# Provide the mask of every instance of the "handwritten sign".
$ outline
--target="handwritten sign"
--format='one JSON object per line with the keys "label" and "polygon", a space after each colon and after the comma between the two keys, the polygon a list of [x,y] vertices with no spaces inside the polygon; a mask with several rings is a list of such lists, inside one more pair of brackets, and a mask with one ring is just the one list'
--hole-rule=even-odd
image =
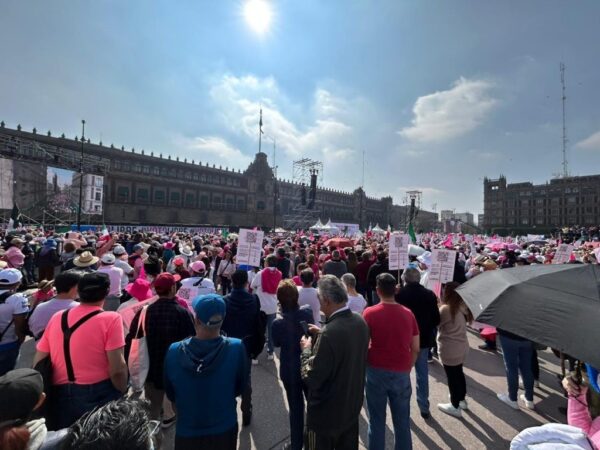
{"label": "handwritten sign", "polygon": [[406,268],[409,262],[408,255],[408,248],[410,240],[410,235],[394,232],[396,233],[391,234],[389,244],[389,270],[398,270]]}
{"label": "handwritten sign", "polygon": [[456,251],[453,250],[437,249],[432,250],[432,265],[430,270],[429,279],[436,282],[443,283],[449,282],[453,280],[455,261],[456,263]]}
{"label": "handwritten sign", "polygon": [[260,263],[262,246],[264,235],[263,231],[244,229],[240,229],[239,233],[237,254],[236,257],[236,263],[239,265],[247,265],[255,267],[259,267]]}
{"label": "handwritten sign", "polygon": [[560,244],[557,248],[554,257],[552,261],[553,264],[564,264],[569,262],[572,253],[574,248],[574,246],[570,244]]}

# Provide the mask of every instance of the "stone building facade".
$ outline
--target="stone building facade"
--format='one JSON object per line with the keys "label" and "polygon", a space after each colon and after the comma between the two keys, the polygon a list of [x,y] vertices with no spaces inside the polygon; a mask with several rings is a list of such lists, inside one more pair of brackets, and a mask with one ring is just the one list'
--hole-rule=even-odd
{"label": "stone building facade", "polygon": [[592,175],[550,179],[546,184],[535,185],[530,182],[507,184],[506,178],[502,176],[495,180],[484,178],[484,211],[482,228],[488,231],[502,233],[517,233],[528,232],[538,234],[551,231],[560,227],[577,225],[584,226],[597,226],[600,222],[600,175]]}
{"label": "stone building facade", "polygon": [[[299,184],[276,179],[264,153],[258,153],[245,171],[219,167],[203,162],[174,159],[169,156],[90,143],[46,134],[10,129],[0,123],[0,157],[35,165],[36,170],[45,172],[47,165],[78,171],[81,151],[84,155],[84,173],[104,176],[103,216],[87,217],[85,222],[113,224],[143,224],[204,225],[242,227],[257,226],[268,228],[283,225],[283,217],[300,204]],[[393,205],[392,197],[375,198],[369,196],[359,187],[353,193],[318,187],[316,197],[316,214],[324,220],[330,219],[334,222],[359,223],[364,227],[378,223],[382,228],[390,224],[396,229],[406,226],[408,219],[408,206]],[[418,228],[431,229],[437,221],[437,214],[419,210],[415,220]],[[41,209],[39,200],[36,204],[19,204],[20,208],[36,218]]]}

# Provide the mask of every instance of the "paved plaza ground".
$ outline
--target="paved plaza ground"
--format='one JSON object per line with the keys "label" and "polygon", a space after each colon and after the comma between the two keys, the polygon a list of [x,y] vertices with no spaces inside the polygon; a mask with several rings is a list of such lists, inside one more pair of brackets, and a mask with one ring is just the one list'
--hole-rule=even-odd
{"label": "paved plaza ground", "polygon": [[[561,394],[555,374],[559,372],[559,360],[549,351],[540,352],[541,387],[535,390],[536,411],[514,411],[496,398],[496,393],[506,391],[506,382],[501,354],[486,353],[476,348],[481,342],[475,335],[469,335],[471,350],[467,359],[465,372],[467,379],[468,400],[470,410],[465,413],[462,420],[448,416],[437,410],[437,403],[449,401],[444,369],[437,360],[430,365],[430,397],[432,417],[426,421],[421,418],[417,406],[414,391],[411,402],[411,425],[414,449],[507,449],[511,440],[517,433],[525,428],[549,422],[566,422],[566,417],[559,407],[566,407],[566,400]],[[252,366],[254,417],[251,425],[240,430],[238,449],[243,450],[261,450],[280,449],[289,438],[287,407],[284,389],[278,378],[278,360],[268,361],[264,352],[258,366]],[[360,417],[360,448],[366,448],[368,419],[365,405]],[[30,339],[24,345],[19,366],[29,366],[33,355],[33,343]],[[393,449],[393,429],[390,414],[388,409],[386,440],[386,449]],[[162,448],[168,450],[173,448],[174,427],[166,433]]]}

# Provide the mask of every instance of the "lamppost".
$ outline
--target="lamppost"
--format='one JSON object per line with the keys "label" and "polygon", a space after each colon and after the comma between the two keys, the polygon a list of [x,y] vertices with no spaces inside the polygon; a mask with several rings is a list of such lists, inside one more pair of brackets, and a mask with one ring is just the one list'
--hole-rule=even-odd
{"label": "lamppost", "polygon": [[83,170],[84,150],[84,146],[85,120],[82,120],[81,151],[80,159],[79,180],[79,196],[77,218],[77,227],[78,231],[81,231],[81,215],[82,211],[83,183]]}

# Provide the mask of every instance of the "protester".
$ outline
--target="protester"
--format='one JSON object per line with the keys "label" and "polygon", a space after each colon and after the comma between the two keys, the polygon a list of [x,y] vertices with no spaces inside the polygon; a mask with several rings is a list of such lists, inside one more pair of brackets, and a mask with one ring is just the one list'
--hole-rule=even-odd
{"label": "protester", "polygon": [[367,285],[371,292],[372,299],[370,304],[373,305],[377,304],[379,301],[376,290],[376,280],[378,275],[382,273],[389,273],[389,268],[387,256],[383,251],[377,252],[377,258],[375,262],[369,267],[367,277]]}
{"label": "protester", "polygon": [[45,241],[37,256],[37,263],[39,279],[53,280],[55,275],[55,268],[61,265],[60,258],[57,251],[57,244],[56,240],[50,238]]}
{"label": "protester", "polygon": [[157,421],[150,421],[143,404],[138,400],[121,399],[107,403],[84,415],[70,427],[62,445],[61,450],[88,450],[111,449],[144,450],[154,450],[155,446],[154,439],[159,429]]}
{"label": "protester", "polygon": [[[172,343],[180,341],[194,334],[194,328],[193,319],[189,311],[180,306],[175,299],[177,288],[175,278],[170,273],[161,273],[154,281],[154,288],[159,298],[147,307],[145,318],[145,329],[149,360],[149,369],[144,388],[146,397],[150,403],[150,418],[154,420],[161,420],[161,413],[165,391],[164,384],[164,362],[167,350]],[[162,427],[172,426],[176,420],[176,415],[168,403],[162,415]],[[128,344],[137,334],[139,321],[142,309],[133,318],[127,338]]]}
{"label": "protester", "polygon": [[23,277],[22,273],[18,269],[12,268],[7,268],[0,271],[0,376],[15,368],[18,357],[20,348],[25,338],[26,320],[29,310],[28,299],[22,294],[16,292],[20,285]]}
{"label": "protester", "polygon": [[0,377],[0,450],[59,450],[67,433],[66,429],[55,432],[48,431],[44,418],[35,418],[36,414],[47,398],[43,390],[44,386],[42,376],[38,371],[31,369],[15,369]]}
{"label": "protester", "polygon": [[116,258],[114,254],[110,253],[105,253],[100,260],[101,266],[97,271],[100,273],[104,273],[108,275],[110,280],[110,287],[109,294],[105,300],[104,309],[108,311],[116,311],[120,305],[121,295],[122,294],[121,285],[123,274],[123,270],[115,266]]}
{"label": "protester", "polygon": [[95,256],[89,251],[86,250],[74,258],[73,265],[79,270],[83,272],[90,273],[94,272],[96,270],[96,266],[99,260],[99,258]]}
{"label": "protester", "polygon": [[190,264],[189,269],[191,273],[189,278],[183,279],[181,282],[181,286],[178,291],[177,295],[187,301],[191,306],[191,301],[198,296],[210,294],[216,292],[214,282],[207,276],[205,263],[201,261],[195,261]]}
{"label": "protester", "polygon": [[303,446],[304,414],[304,398],[306,394],[306,387],[302,381],[300,357],[301,353],[300,340],[305,333],[302,322],[306,326],[313,323],[312,311],[307,308],[300,308],[298,302],[299,296],[298,291],[294,283],[287,280],[281,280],[277,290],[277,296],[281,309],[282,318],[277,318],[273,323],[273,342],[276,347],[281,347],[280,360],[280,377],[285,389],[289,407],[289,415],[291,438],[290,446],[283,447],[293,450],[301,450]]}
{"label": "protester", "polygon": [[128,259],[128,264],[134,269],[133,276],[133,280],[137,279],[142,271],[144,264],[144,260],[142,256],[144,253],[144,247],[140,242],[132,247],[132,253]]}
{"label": "protester", "polygon": [[307,413],[307,429],[306,446],[307,450],[358,448],[358,419],[363,403],[367,352],[369,344],[369,330],[364,320],[357,314],[352,313],[347,306],[347,294],[341,281],[333,275],[325,275],[319,280],[318,287],[321,310],[326,318],[325,324],[315,337],[314,349],[312,343],[312,338],[302,338],[301,345],[302,377],[308,388]]}
{"label": "protester", "polygon": [[404,284],[396,296],[396,301],[410,309],[416,319],[420,334],[420,352],[415,363],[417,403],[422,417],[427,419],[430,415],[429,394],[428,359],[429,351],[435,344],[436,328],[440,322],[440,314],[438,308],[436,295],[430,290],[420,285],[420,272],[415,267],[407,267],[402,274],[402,280]]}
{"label": "protester", "polygon": [[217,271],[218,280],[221,287],[221,291],[223,295],[227,295],[231,289],[231,275],[236,271],[236,266],[233,260],[231,251],[226,251]]}
{"label": "protester", "polygon": [[469,347],[467,336],[467,325],[473,321],[473,315],[460,296],[455,292],[459,284],[455,282],[445,284],[443,302],[439,309],[441,319],[438,332],[438,352],[446,374],[450,393],[450,403],[438,404],[438,408],[443,412],[458,418],[462,417],[462,410],[468,410],[468,405],[466,399],[466,381],[463,370],[463,366]]}
{"label": "protester", "polygon": [[[227,313],[225,317],[221,328],[226,336],[239,339],[243,342],[249,359],[256,359],[264,346],[264,328],[260,308],[260,301],[256,295],[251,294],[247,291],[248,283],[248,272],[238,269],[232,274],[232,291],[224,299]],[[251,374],[249,374],[247,384],[241,396],[242,425],[247,427],[250,423],[252,416],[252,393]]]}
{"label": "protester", "polygon": [[[582,430],[596,447],[600,449],[600,416],[593,417],[590,410],[590,405],[597,403],[600,396],[600,389],[598,385],[598,371],[588,365],[587,369],[588,385],[584,384],[578,384],[571,376],[565,377],[562,381],[562,385],[568,395],[568,408],[567,412],[568,424]],[[595,397],[595,403],[591,400]]]}
{"label": "protester", "polygon": [[299,296],[298,303],[300,307],[306,306],[311,309],[313,317],[313,323],[316,324],[320,323],[321,317],[320,310],[320,306],[317,289],[313,287],[314,281],[314,272],[309,268],[303,270],[300,275],[302,286],[299,290]]}
{"label": "protester", "polygon": [[348,305],[349,309],[362,315],[367,303],[363,296],[356,291],[356,280],[353,274],[349,273],[345,273],[341,278],[342,282],[343,282],[348,294]]}
{"label": "protester", "polygon": [[[277,299],[276,294],[279,283],[283,278],[282,274],[277,268],[278,257],[274,255],[269,255],[265,260],[265,268],[258,273],[254,278],[251,285],[252,290],[256,293],[260,301],[261,309],[266,315],[267,327],[267,345],[268,359],[273,361],[273,357],[274,348],[272,338],[272,324],[275,319],[277,311]],[[253,360],[253,364],[257,364],[258,360]]]}
{"label": "protester", "polygon": [[[410,400],[412,393],[410,378],[410,372],[421,353],[419,329],[414,314],[407,308],[397,303],[395,297],[396,281],[392,275],[385,273],[377,275],[376,285],[377,295],[380,301],[377,305],[365,309],[363,315],[369,329],[371,337],[369,346],[366,385],[366,395],[369,414],[369,450],[383,450],[385,446],[385,427],[387,402],[389,402],[394,426],[395,450],[412,449],[412,439],[410,429]],[[410,283],[415,283],[414,273],[409,276]]]}
{"label": "protester", "polygon": [[21,250],[24,244],[23,240],[17,237],[13,237],[8,243],[7,241],[8,246],[3,257],[4,261],[6,261],[9,268],[21,269],[24,265],[25,257]]}
{"label": "protester", "polygon": [[[102,311],[104,300],[109,293],[110,281],[106,274],[98,273],[91,273],[83,276],[78,283],[78,290],[80,305],[53,315],[37,345],[37,350],[33,362],[34,366],[49,356],[52,367],[52,395],[53,401],[50,407],[50,416],[57,429],[68,427],[86,412],[120,397],[127,389],[127,369],[123,354],[124,340],[123,329],[120,316],[116,312]],[[69,329],[69,338],[66,342],[63,329]]]}
{"label": "protester", "polygon": [[36,340],[40,339],[48,323],[53,315],[57,312],[73,308],[79,305],[78,298],[78,284],[83,274],[76,271],[67,271],[57,275],[54,281],[54,285],[56,289],[56,296],[49,300],[38,305],[31,314],[28,321],[30,330]]}
{"label": "protester", "polygon": [[129,283],[129,279],[133,276],[134,270],[127,262],[127,254],[125,248],[121,245],[116,245],[112,251],[115,257],[115,261],[114,266],[122,270],[123,274],[121,278],[121,291],[124,291],[126,287]]}
{"label": "protester", "polygon": [[525,392],[520,397],[527,409],[534,410],[534,404],[533,400],[534,380],[532,366],[533,343],[530,340],[498,328],[497,331],[502,347],[502,352],[506,371],[506,375],[508,387],[508,393],[498,393],[497,398],[514,409],[519,409],[517,399],[519,372],[522,376]]}
{"label": "protester", "polygon": [[323,275],[333,275],[340,279],[348,270],[345,262],[341,260],[340,253],[338,250],[334,250],[331,254],[331,259],[324,264],[323,269]]}
{"label": "protester", "polygon": [[293,274],[291,260],[286,256],[286,252],[284,248],[277,248],[277,263],[276,267],[281,273],[283,279],[291,278]]}
{"label": "protester", "polygon": [[239,339],[221,336],[221,326],[226,313],[225,303],[221,296],[213,294],[196,297],[192,303],[195,314],[195,336],[171,345],[165,359],[165,387],[168,398],[175,404],[178,414],[175,436],[175,450],[193,450],[200,449],[223,450],[235,450],[237,446],[237,436],[238,430],[236,408],[236,399],[246,388],[250,368],[245,348]]}

